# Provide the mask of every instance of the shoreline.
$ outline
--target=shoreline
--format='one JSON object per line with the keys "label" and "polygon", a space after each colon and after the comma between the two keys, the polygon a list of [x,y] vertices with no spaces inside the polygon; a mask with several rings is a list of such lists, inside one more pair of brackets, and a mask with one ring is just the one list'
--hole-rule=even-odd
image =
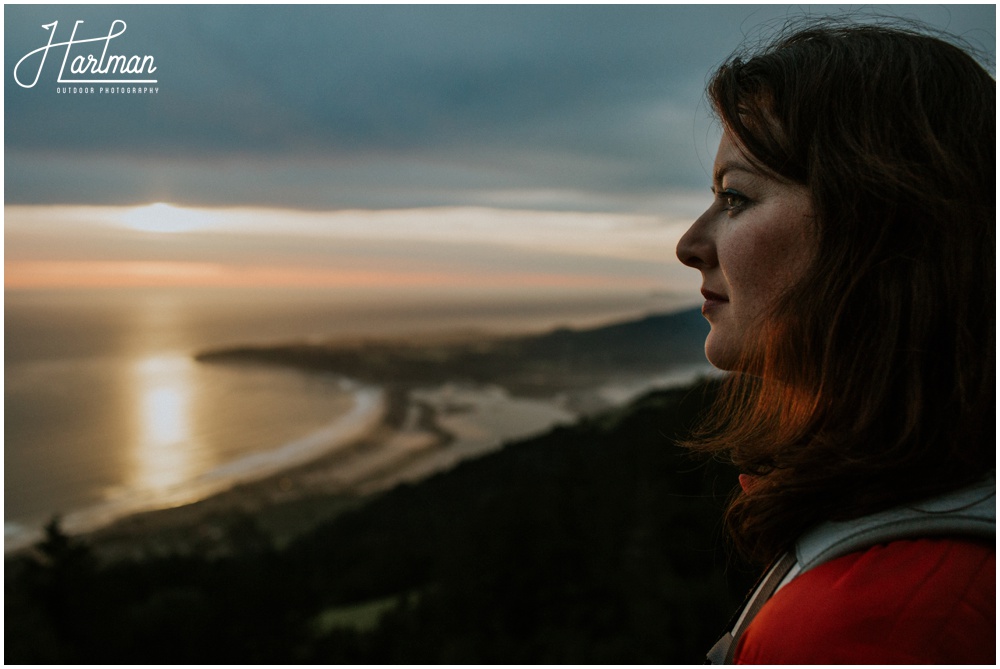
{"label": "shoreline", "polygon": [[[244,455],[223,463],[191,480],[182,483],[169,491],[137,493],[56,515],[64,533],[75,536],[98,537],[108,529],[129,523],[130,519],[158,515],[184,515],[183,509],[195,506],[244,486],[251,486],[331,455],[366,438],[383,425],[389,412],[388,400],[383,389],[374,386],[349,383],[354,406],[318,429],[284,443],[271,450]],[[6,556],[29,549],[44,536],[44,527],[28,527],[15,534],[5,534],[4,551]]]}
{"label": "shoreline", "polygon": [[[541,399],[516,396],[498,385],[473,386],[450,383],[427,387],[391,386],[359,386],[359,390],[379,396],[352,433],[322,448],[288,448],[301,458],[275,464],[272,470],[255,472],[242,481],[223,481],[225,488],[163,508],[138,510],[96,527],[76,527],[70,514],[61,526],[66,533],[85,540],[102,560],[113,561],[179,553],[224,555],[249,544],[280,546],[379,493],[403,483],[413,483],[453,467],[463,460],[479,457],[519,439],[538,434],[559,424],[572,423],[595,410],[623,404],[651,389],[685,384],[706,372],[701,365],[676,369],[668,374],[611,381],[598,388]],[[4,551],[7,557],[32,550],[37,538]],[[224,465],[220,470],[236,470],[249,463],[238,461]]]}
{"label": "shoreline", "polygon": [[[507,441],[548,429],[558,423],[575,421],[577,416],[552,401],[515,397],[496,385],[478,388],[447,385],[431,388],[388,387],[376,389],[380,396],[377,414],[359,432],[301,461],[287,463],[272,471],[257,474],[195,499],[162,508],[136,510],[109,522],[88,527],[71,513],[60,524],[63,531],[88,543],[102,560],[113,561],[179,553],[225,554],[248,541],[263,541],[279,546],[372,496],[402,483],[413,483],[454,466],[460,461],[498,449]],[[520,418],[513,423],[520,429],[497,430],[484,424],[485,416],[498,414]],[[40,535],[17,546],[4,549],[6,558],[32,550]],[[238,470],[240,460],[222,467]]]}

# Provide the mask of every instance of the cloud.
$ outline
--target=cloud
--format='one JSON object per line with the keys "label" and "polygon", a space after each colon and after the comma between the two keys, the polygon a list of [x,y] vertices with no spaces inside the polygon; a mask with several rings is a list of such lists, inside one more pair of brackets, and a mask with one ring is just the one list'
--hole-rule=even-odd
{"label": "cloud", "polygon": [[[527,201],[558,209],[590,208],[632,211],[664,188],[684,189],[702,185],[714,138],[701,98],[706,74],[757,26],[806,12],[834,13],[836,7],[790,9],[778,6],[318,6],[31,6],[5,6],[5,185],[7,202],[121,204],[161,200],[204,205],[269,205],[311,209],[463,205],[526,206]],[[78,19],[80,36],[100,36],[116,18],[128,22],[128,31],[108,46],[113,52],[154,55],[160,91],[153,95],[56,95],[57,51],[52,54],[35,88],[23,89],[13,81],[13,64],[48,38],[41,26],[58,20],[57,39],[66,39]],[[979,39],[995,51],[995,37],[977,27],[995,25],[995,6],[893,8],[892,13],[915,16]],[[546,202],[543,194],[562,194]]]}

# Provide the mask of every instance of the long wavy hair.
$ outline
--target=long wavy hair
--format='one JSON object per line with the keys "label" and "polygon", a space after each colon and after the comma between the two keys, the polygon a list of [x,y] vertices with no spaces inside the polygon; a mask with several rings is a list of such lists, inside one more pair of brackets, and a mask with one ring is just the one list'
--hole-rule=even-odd
{"label": "long wavy hair", "polygon": [[717,116],[750,162],[779,179],[807,186],[813,198],[817,246],[814,263],[802,281],[788,290],[762,327],[760,345],[750,347],[739,369],[725,381],[716,411],[688,446],[730,458],[741,470],[755,476],[753,484],[730,503],[726,522],[737,549],[750,559],[765,562],[790,545],[801,531],[820,521],[856,517],[973,482],[995,468],[995,79],[964,50],[949,42],[911,29],[823,24],[787,32],[755,54],[731,56],[713,75],[707,93]]}

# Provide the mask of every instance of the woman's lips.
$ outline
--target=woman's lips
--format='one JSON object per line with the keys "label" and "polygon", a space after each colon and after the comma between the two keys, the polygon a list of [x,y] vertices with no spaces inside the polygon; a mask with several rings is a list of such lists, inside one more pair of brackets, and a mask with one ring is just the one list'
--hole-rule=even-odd
{"label": "woman's lips", "polygon": [[705,299],[705,302],[702,307],[702,311],[703,315],[707,315],[708,312],[717,308],[723,304],[728,303],[728,298],[709,290],[703,289],[700,291]]}

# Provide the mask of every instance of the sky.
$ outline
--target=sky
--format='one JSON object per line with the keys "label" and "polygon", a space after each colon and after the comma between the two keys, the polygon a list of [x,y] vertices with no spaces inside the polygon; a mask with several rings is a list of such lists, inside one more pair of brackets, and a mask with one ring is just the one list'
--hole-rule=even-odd
{"label": "sky", "polygon": [[[995,52],[995,6],[892,5],[863,8],[830,5],[438,6],[266,6],[4,5],[4,120],[5,288],[10,289],[121,285],[344,286],[407,283],[448,286],[550,286],[679,291],[697,289],[698,274],[679,265],[672,250],[681,233],[709,202],[708,175],[719,133],[706,108],[702,90],[711,70],[739,45],[763,38],[788,19],[848,13],[863,21],[875,14],[918,20],[964,38],[993,60]],[[155,84],[58,83],[62,79],[114,76],[80,73],[89,54],[97,65],[111,55],[150,57],[144,71],[117,76]],[[140,93],[103,92],[123,85]]]}

